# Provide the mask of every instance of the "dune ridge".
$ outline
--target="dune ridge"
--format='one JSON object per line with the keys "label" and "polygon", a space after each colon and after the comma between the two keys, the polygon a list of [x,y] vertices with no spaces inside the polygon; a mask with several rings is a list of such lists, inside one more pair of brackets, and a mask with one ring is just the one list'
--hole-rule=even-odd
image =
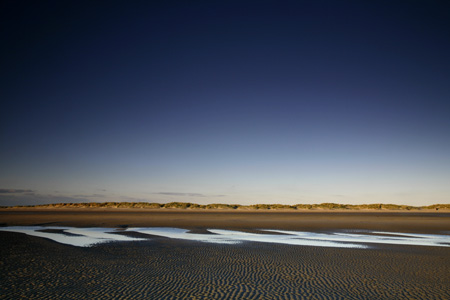
{"label": "dune ridge", "polygon": [[85,202],[83,203],[59,203],[35,205],[0,206],[0,208],[136,208],[159,209],[214,209],[237,210],[325,210],[403,210],[407,211],[414,210],[450,210],[450,204],[436,204],[425,206],[415,206],[377,203],[375,204],[360,204],[356,205],[348,204],[329,203],[313,204],[298,204],[294,205],[274,204],[258,204],[250,205],[228,204],[216,203],[203,205],[194,203],[186,202],[155,203],[153,202]]}

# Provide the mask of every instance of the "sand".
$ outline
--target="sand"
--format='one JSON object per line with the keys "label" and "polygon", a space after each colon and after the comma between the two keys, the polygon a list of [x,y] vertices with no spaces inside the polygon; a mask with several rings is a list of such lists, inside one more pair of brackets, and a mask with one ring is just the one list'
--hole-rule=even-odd
{"label": "sand", "polygon": [[[17,233],[0,232],[0,299],[283,299],[450,299],[450,248],[434,247],[378,245],[369,249],[346,249],[245,242],[237,245],[212,244],[155,237],[150,240],[137,242],[117,242],[85,248],[65,245],[48,240]],[[321,231],[335,229],[365,229],[413,232],[441,233],[450,231],[449,214],[393,213],[294,213],[276,212],[266,213],[194,212],[104,211],[19,211],[1,210],[0,215],[2,225],[32,225],[45,224],[75,226],[166,226],[186,228],[195,228],[200,231],[206,228],[241,229],[271,228]]]}
{"label": "sand", "polygon": [[146,209],[63,209],[0,209],[0,226],[37,225],[87,227],[176,227],[185,228],[252,229],[258,228],[314,231],[336,229],[356,229],[381,230],[405,232],[434,233],[442,231],[450,231],[450,212],[445,213],[431,212],[396,212],[388,211],[384,212],[364,211],[339,212],[331,211],[257,211],[219,210]]}

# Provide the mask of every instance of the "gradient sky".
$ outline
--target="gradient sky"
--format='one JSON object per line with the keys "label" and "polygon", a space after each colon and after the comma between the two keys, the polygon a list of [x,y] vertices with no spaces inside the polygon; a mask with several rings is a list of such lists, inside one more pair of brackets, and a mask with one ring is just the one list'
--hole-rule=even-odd
{"label": "gradient sky", "polygon": [[0,5],[1,54],[0,61],[0,205],[11,205],[90,201],[132,201],[254,204],[259,203],[389,203],[419,205],[450,203],[450,4],[445,1],[241,1],[2,1]]}

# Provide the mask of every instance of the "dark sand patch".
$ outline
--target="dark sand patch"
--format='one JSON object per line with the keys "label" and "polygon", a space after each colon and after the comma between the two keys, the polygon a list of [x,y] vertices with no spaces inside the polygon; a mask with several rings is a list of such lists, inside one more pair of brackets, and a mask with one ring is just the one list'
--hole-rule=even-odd
{"label": "dark sand patch", "polygon": [[191,228],[188,232],[188,233],[197,234],[207,234],[212,235],[215,234],[209,231],[205,228]]}
{"label": "dark sand patch", "polygon": [[44,229],[42,230],[37,230],[38,232],[42,232],[61,234],[68,236],[82,236],[77,234],[67,232],[62,229]]}

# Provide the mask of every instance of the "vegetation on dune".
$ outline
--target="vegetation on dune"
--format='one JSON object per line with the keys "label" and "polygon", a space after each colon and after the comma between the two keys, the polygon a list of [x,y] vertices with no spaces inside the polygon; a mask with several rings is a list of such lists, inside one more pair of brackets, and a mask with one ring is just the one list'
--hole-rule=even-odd
{"label": "vegetation on dune", "polygon": [[172,202],[163,204],[159,203],[137,202],[105,202],[101,203],[95,202],[88,202],[86,203],[62,203],[38,205],[20,206],[15,206],[11,207],[5,206],[1,206],[1,208],[18,208],[22,207],[51,208],[133,208],[156,209],[202,209],[206,210],[211,209],[236,210],[426,210],[450,210],[450,204],[437,204],[426,206],[414,206],[390,204],[365,204],[357,205],[330,203],[314,204],[298,204],[294,205],[272,204],[257,204],[251,205],[223,204],[217,203],[204,205],[186,202]]}

